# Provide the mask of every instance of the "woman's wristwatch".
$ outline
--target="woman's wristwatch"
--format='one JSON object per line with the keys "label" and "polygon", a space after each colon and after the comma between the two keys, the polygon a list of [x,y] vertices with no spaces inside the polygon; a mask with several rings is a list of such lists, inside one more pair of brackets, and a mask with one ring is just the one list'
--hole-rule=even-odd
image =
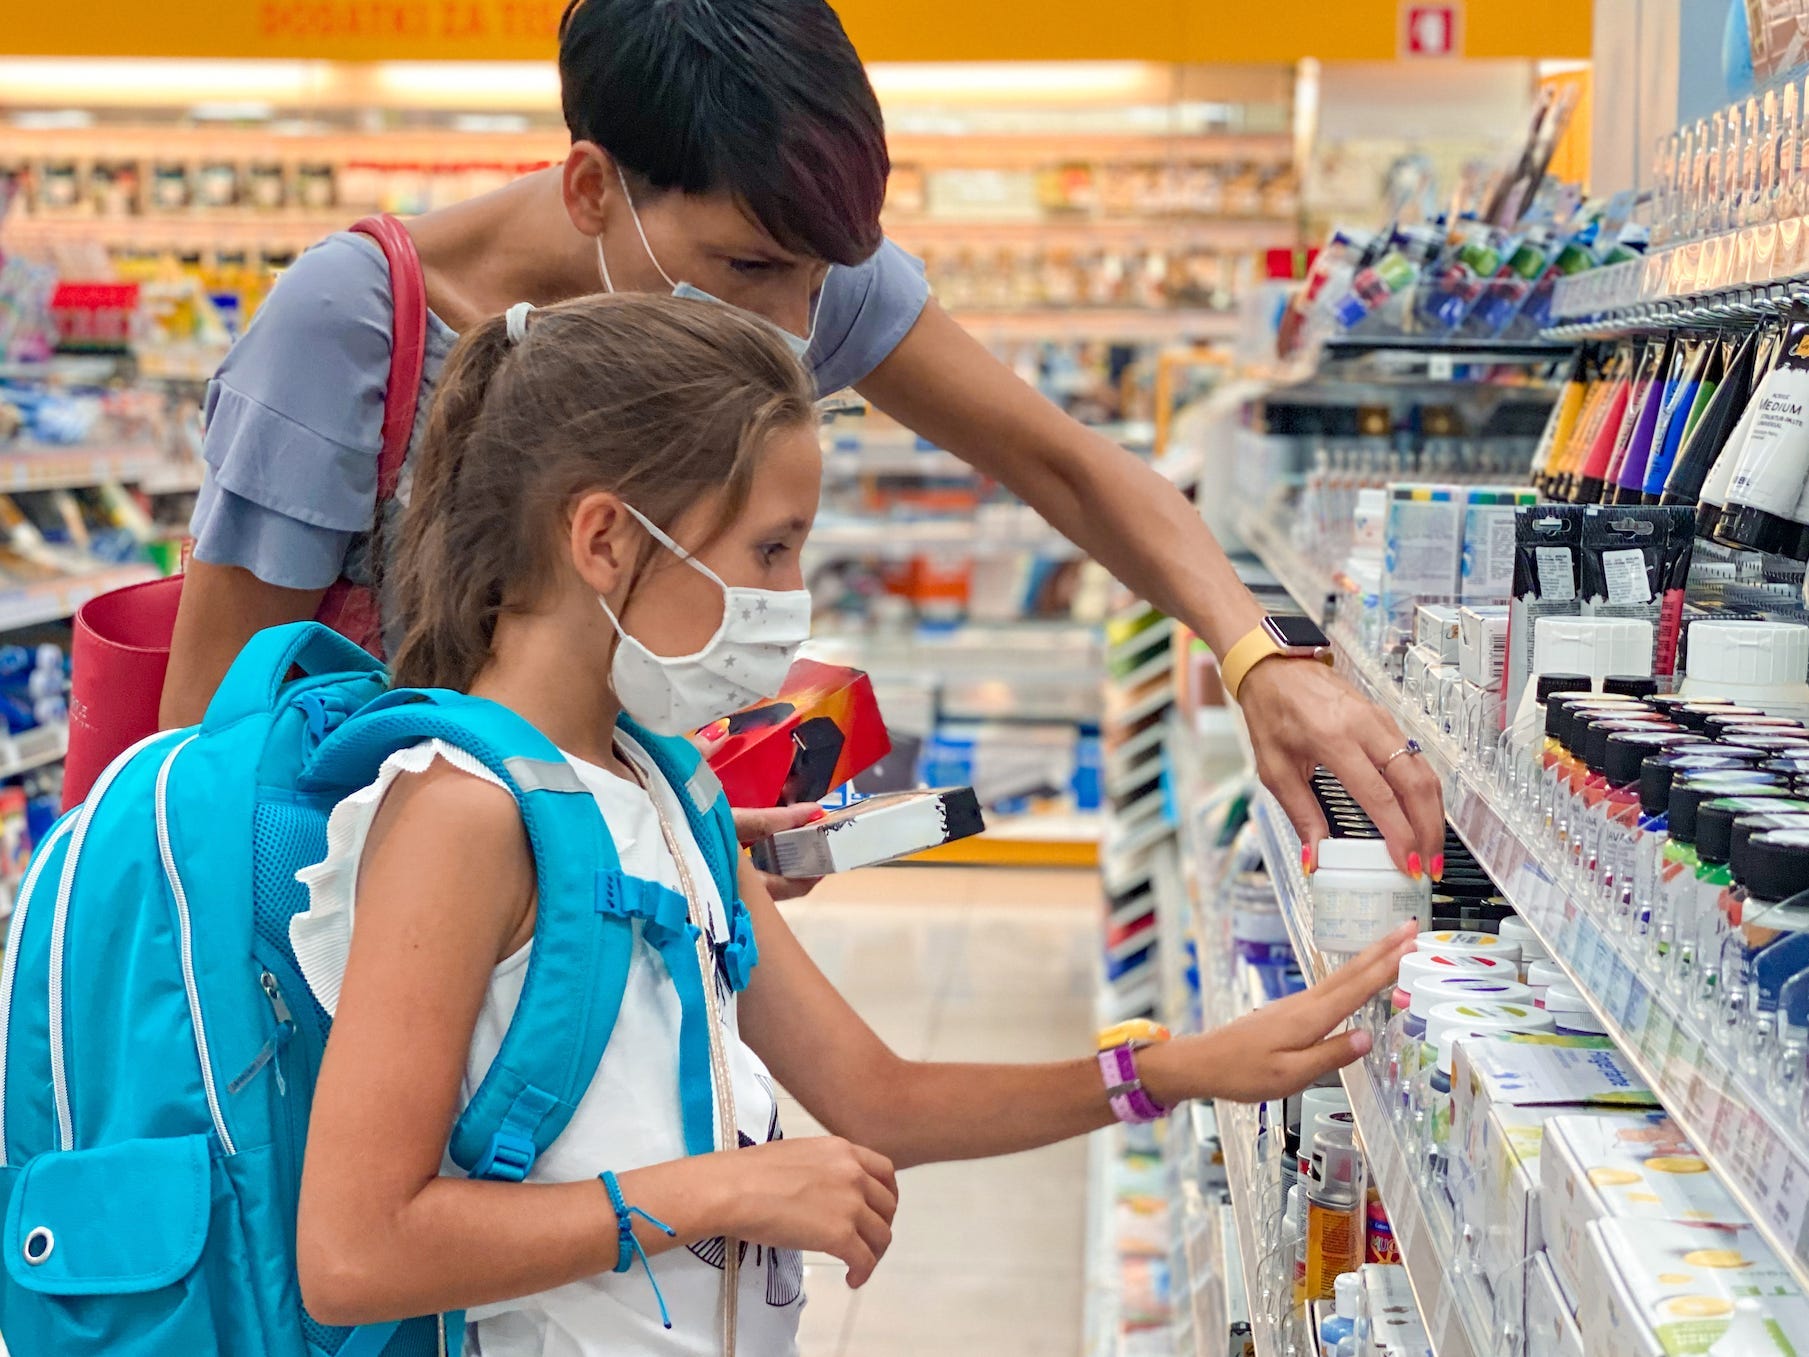
{"label": "woman's wristwatch", "polygon": [[1144,1087],[1139,1076],[1135,1053],[1141,1048],[1171,1039],[1169,1029],[1146,1019],[1134,1019],[1106,1029],[1097,1036],[1098,1061],[1112,1112],[1121,1123],[1142,1124],[1159,1120],[1168,1114],[1169,1109],[1156,1101]]}
{"label": "woman's wristwatch", "polygon": [[1309,618],[1297,615],[1270,615],[1232,646],[1219,661],[1221,680],[1226,691],[1235,702],[1246,677],[1259,663],[1272,657],[1316,659],[1329,664],[1332,658],[1330,642],[1323,631]]}

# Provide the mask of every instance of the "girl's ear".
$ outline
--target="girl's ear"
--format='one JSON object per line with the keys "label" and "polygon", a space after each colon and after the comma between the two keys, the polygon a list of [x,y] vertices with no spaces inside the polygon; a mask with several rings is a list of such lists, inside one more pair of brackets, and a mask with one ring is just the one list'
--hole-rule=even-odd
{"label": "girl's ear", "polygon": [[562,194],[569,218],[578,232],[595,238],[603,230],[606,204],[611,194],[620,191],[615,162],[608,152],[593,142],[581,141],[573,144],[568,153],[562,173]]}
{"label": "girl's ear", "polygon": [[569,546],[573,567],[587,588],[598,596],[611,597],[628,581],[644,531],[625,509],[619,497],[607,491],[593,491],[582,496],[575,504],[570,519]]}

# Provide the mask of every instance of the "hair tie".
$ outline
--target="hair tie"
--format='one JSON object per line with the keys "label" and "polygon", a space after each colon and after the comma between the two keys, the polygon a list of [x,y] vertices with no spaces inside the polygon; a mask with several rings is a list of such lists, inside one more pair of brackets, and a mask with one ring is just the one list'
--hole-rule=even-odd
{"label": "hair tie", "polygon": [[536,308],[531,302],[522,301],[511,305],[505,313],[507,342],[511,345],[519,345],[526,337],[528,314]]}

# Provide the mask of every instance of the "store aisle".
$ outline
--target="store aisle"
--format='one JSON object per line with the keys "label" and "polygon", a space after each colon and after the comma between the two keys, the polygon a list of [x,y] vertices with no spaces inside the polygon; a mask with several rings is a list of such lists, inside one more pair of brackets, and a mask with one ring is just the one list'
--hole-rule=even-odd
{"label": "store aisle", "polygon": [[[812,896],[783,908],[815,960],[889,1043],[904,1056],[955,1060],[1052,1060],[1085,1054],[1093,1035],[1099,880],[1092,872],[916,868],[876,869],[825,882]],[[850,1293],[839,1264],[818,1257],[809,1264],[801,1357],[903,1357],[907,1354],[981,1352],[991,1357],[1071,1357],[1081,1351],[1086,1145],[1078,1141],[1002,1160],[922,1167],[904,1173],[893,1247],[868,1286]],[[818,1131],[796,1102],[782,1107],[788,1134]]]}

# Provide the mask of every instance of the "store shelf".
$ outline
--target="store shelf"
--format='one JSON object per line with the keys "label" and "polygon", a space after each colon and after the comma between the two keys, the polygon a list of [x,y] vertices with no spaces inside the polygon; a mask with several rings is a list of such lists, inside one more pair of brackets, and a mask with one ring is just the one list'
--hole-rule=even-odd
{"label": "store shelf", "polygon": [[[1263,1193],[1254,1159],[1258,1135],[1257,1110],[1250,1105],[1215,1100],[1214,1105],[1230,1188],[1231,1204],[1240,1258],[1244,1267],[1247,1287],[1260,1272],[1263,1255],[1277,1246],[1282,1224],[1279,1205],[1270,1198],[1279,1196],[1279,1178],[1274,1193]],[[1282,1357],[1286,1350],[1285,1336],[1274,1318],[1273,1307],[1255,1302],[1256,1292],[1252,1289],[1251,1322],[1257,1357]]]}
{"label": "store shelf", "polygon": [[[1494,1350],[1485,1308],[1475,1301],[1470,1278],[1454,1264],[1460,1252],[1450,1209],[1423,1166],[1409,1157],[1397,1122],[1386,1105],[1370,1065],[1365,1061],[1347,1067],[1341,1074],[1372,1178],[1386,1207],[1403,1264],[1411,1282],[1436,1357],[1490,1357]],[[1281,911],[1297,961],[1310,982],[1322,980],[1330,968],[1312,943],[1309,887],[1299,868],[1299,843],[1278,804],[1265,791],[1253,809],[1270,875],[1275,882]]]}
{"label": "store shelf", "polygon": [[148,564],[109,566],[92,572],[8,589],[0,589],[0,633],[17,630],[69,618],[88,599],[119,588],[157,578],[159,572]]}
{"label": "store shelf", "polygon": [[[1052,250],[1080,250],[1139,245],[1244,251],[1291,246],[1299,242],[1299,225],[1293,218],[1176,216],[1124,218],[1039,217],[1022,220],[948,219],[889,216],[884,223],[887,235],[912,252],[951,246],[978,248],[1028,246]],[[249,248],[275,252],[297,251],[334,232],[345,230],[359,211],[349,208],[329,212],[201,209],[178,213],[109,217],[16,216],[8,219],[3,235],[11,248],[97,245],[110,249],[151,251],[178,248]]]}
{"label": "store shelf", "polygon": [[163,472],[171,465],[167,453],[152,443],[131,443],[127,444],[37,448],[14,445],[0,452],[0,493],[82,487],[108,483],[136,483]]}
{"label": "store shelf", "polygon": [[41,726],[12,736],[0,730],[0,779],[9,779],[62,759],[66,755],[68,744],[68,729],[65,724]]}
{"label": "store shelf", "polygon": [[1286,526],[1263,514],[1249,512],[1238,519],[1237,531],[1249,549],[1302,610],[1321,628],[1326,622],[1329,601],[1348,589],[1333,575],[1316,567],[1291,546]]}
{"label": "store shelf", "polygon": [[894,131],[888,138],[890,156],[895,166],[924,162],[936,168],[1034,169],[1071,164],[1248,163],[1283,166],[1293,162],[1293,140],[1288,134],[1115,134],[984,133],[965,131],[948,135]]}
{"label": "store shelf", "polygon": [[1098,812],[1052,812],[1000,817],[978,836],[945,844],[912,857],[909,861],[956,865],[1091,869],[1098,866],[1104,819]]}
{"label": "store shelf", "polygon": [[1384,354],[1432,359],[1445,358],[1460,362],[1536,363],[1558,361],[1573,351],[1574,344],[1540,339],[1522,341],[1475,338],[1402,335],[1355,335],[1338,336],[1327,340],[1323,348],[1324,358],[1335,359]]}
{"label": "store shelf", "polygon": [[1176,216],[1126,218],[1039,217],[1020,220],[948,219],[888,217],[884,221],[887,236],[911,251],[953,246],[972,248],[1031,246],[1047,250],[1091,250],[1109,246],[1152,246],[1245,251],[1290,247],[1300,242],[1300,227],[1293,218]]}
{"label": "store shelf", "polygon": [[[1779,1110],[1754,1070],[1714,1027],[1714,1014],[1693,1003],[1676,1001],[1661,975],[1645,963],[1634,939],[1602,917],[1588,894],[1573,893],[1550,863],[1555,851],[1503,805],[1491,779],[1479,774],[1425,714],[1409,706],[1375,659],[1339,645],[1340,668],[1366,693],[1391,713],[1407,735],[1417,739],[1444,786],[1447,818],[1473,855],[1574,984],[1620,1049],[1798,1279],[1809,1287],[1809,1149],[1794,1110]],[[1310,580],[1311,571],[1286,551],[1262,558],[1279,579]],[[1325,578],[1308,584],[1306,597],[1319,597],[1333,585]],[[1282,871],[1297,860],[1285,853]]]}
{"label": "store shelf", "polygon": [[1080,549],[1047,526],[995,527],[972,518],[893,521],[817,522],[806,547],[806,554],[814,561],[871,557],[897,559],[928,553],[944,553],[960,556],[993,557],[1027,553],[1068,560],[1082,555]]}
{"label": "store shelf", "polygon": [[1187,308],[1138,307],[1106,308],[1048,306],[1010,310],[954,309],[951,314],[965,329],[983,342],[1081,340],[1096,342],[1197,342],[1233,340],[1243,325],[1237,312]]}

